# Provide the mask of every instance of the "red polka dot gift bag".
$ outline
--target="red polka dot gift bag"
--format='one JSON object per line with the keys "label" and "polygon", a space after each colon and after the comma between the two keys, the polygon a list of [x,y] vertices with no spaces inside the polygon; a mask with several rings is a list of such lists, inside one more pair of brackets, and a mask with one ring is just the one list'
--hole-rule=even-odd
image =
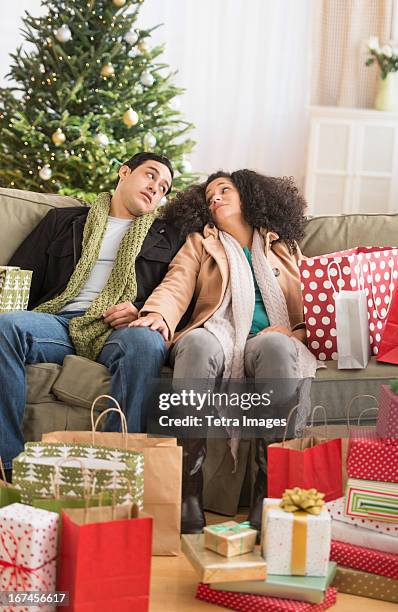
{"label": "red polka dot gift bag", "polygon": [[[363,289],[366,295],[371,353],[377,355],[393,294],[397,286],[398,272],[398,247],[361,247],[305,259],[300,262],[301,284],[309,350],[320,360],[338,360],[336,321],[335,312],[335,296],[338,291],[355,291]],[[334,261],[338,266],[330,265]]]}

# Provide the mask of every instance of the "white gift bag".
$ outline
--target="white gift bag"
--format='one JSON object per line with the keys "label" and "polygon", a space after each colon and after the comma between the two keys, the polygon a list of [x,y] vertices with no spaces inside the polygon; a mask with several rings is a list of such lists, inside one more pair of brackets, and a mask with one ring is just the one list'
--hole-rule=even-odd
{"label": "white gift bag", "polygon": [[[337,281],[338,289],[334,292],[335,308],[335,316],[337,340],[338,364],[338,369],[359,369],[366,368],[368,364],[370,355],[370,342],[367,303],[367,297],[363,287],[356,291],[341,290],[339,281]],[[341,277],[341,271],[338,263],[332,261],[329,265],[328,272],[331,265],[337,266]],[[329,279],[332,285],[332,281],[329,274]],[[362,287],[360,281],[358,286]]]}

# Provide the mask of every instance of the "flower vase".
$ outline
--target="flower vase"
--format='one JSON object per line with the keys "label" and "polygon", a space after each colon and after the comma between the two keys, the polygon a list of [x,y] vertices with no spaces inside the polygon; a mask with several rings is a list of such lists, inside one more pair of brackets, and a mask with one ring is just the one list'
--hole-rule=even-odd
{"label": "flower vase", "polygon": [[375,100],[375,108],[378,110],[394,112],[392,111],[398,111],[398,72],[389,72],[385,79],[379,78],[378,88]]}

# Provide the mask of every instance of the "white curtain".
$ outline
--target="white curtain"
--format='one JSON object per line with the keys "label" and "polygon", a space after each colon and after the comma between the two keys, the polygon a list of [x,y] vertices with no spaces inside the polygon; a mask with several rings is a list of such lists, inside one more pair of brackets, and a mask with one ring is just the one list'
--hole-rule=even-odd
{"label": "white curtain", "polygon": [[181,110],[197,126],[194,136],[198,143],[190,159],[194,170],[207,173],[222,168],[229,170],[248,167],[273,175],[293,175],[299,184],[303,183],[307,121],[306,107],[309,97],[311,0],[145,0],[142,4],[139,23],[144,28],[160,23],[165,24],[152,34],[153,41],[166,43],[164,60],[178,71],[175,82],[187,90],[181,101]]}

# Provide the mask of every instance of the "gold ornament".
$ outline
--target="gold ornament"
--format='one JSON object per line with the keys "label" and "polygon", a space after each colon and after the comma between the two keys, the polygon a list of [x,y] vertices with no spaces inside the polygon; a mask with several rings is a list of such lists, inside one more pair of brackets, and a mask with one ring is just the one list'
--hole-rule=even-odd
{"label": "gold ornament", "polygon": [[65,134],[62,132],[61,128],[58,128],[52,135],[51,137],[53,142],[56,146],[60,146],[61,145],[65,142],[66,138]]}
{"label": "gold ornament", "polygon": [[101,70],[101,75],[106,78],[113,76],[115,72],[113,65],[110,63],[104,64]]}
{"label": "gold ornament", "polygon": [[126,0],[113,0],[113,4],[117,7],[119,8],[123,7],[126,3]]}
{"label": "gold ornament", "polygon": [[144,41],[140,41],[137,46],[139,50],[141,53],[145,53],[148,52],[148,46],[146,45]]}
{"label": "gold ornament", "polygon": [[286,489],[282,496],[280,506],[284,511],[289,512],[303,511],[315,515],[319,515],[321,512],[325,502],[324,501],[325,493],[320,493],[314,488],[306,490],[296,487],[293,489]]}
{"label": "gold ornament", "polygon": [[139,120],[139,117],[136,111],[135,111],[130,107],[123,115],[123,121],[126,126],[133,126],[137,124]]}

